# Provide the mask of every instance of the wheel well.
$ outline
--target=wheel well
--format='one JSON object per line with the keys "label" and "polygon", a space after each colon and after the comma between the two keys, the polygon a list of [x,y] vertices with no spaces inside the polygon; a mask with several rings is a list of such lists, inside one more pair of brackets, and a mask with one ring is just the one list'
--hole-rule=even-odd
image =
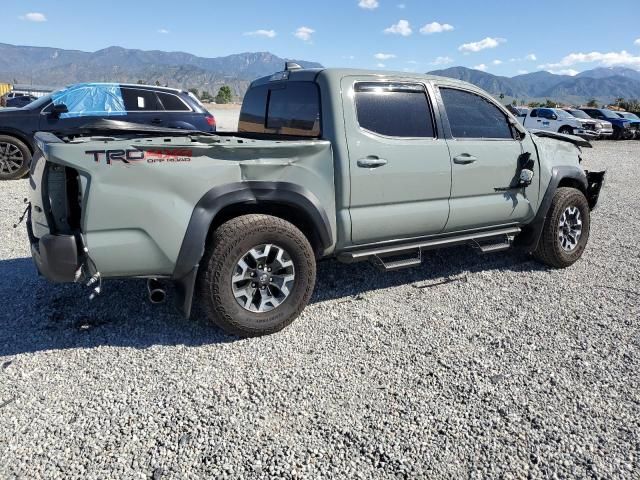
{"label": "wheel well", "polygon": [[278,217],[291,223],[297,227],[306,237],[309,241],[316,255],[319,255],[322,249],[321,241],[312,221],[302,208],[287,204],[264,202],[258,203],[246,203],[229,205],[220,210],[211,223],[208,234],[208,239],[219,226],[232,219],[242,215],[253,214],[264,214]]}
{"label": "wheel well", "polygon": [[575,129],[572,126],[568,125],[562,125],[559,129],[558,131],[565,129],[569,129],[573,131]]}
{"label": "wheel well", "polygon": [[2,135],[16,138],[25,144],[31,153],[32,155],[34,152],[34,148],[31,141],[25,136],[20,134],[16,134],[15,132],[9,132],[1,130],[0,131],[0,135]]}
{"label": "wheel well", "polygon": [[558,185],[558,188],[563,187],[567,187],[576,189],[580,191],[584,194],[586,195],[586,190],[584,185],[579,181],[573,178],[569,177],[565,177],[560,180],[560,181]]}

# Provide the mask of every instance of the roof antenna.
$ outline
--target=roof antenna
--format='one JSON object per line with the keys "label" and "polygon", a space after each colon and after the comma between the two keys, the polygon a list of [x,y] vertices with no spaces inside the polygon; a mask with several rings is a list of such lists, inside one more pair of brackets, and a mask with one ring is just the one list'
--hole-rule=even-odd
{"label": "roof antenna", "polygon": [[285,62],[285,71],[300,70],[303,68],[298,64],[294,62]]}

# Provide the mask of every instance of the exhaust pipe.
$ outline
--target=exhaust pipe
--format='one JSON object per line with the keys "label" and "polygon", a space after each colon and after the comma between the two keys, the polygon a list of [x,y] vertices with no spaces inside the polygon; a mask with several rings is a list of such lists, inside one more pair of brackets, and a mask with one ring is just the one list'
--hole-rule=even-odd
{"label": "exhaust pipe", "polygon": [[166,299],[166,291],[164,287],[161,282],[156,279],[148,279],[147,284],[148,295],[149,299],[152,304],[159,304],[163,303]]}

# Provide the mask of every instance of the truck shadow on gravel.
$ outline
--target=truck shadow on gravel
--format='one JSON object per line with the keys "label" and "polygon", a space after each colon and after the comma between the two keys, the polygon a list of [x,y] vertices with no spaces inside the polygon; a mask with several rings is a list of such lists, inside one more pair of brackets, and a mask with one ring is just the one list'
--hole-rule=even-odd
{"label": "truck shadow on gravel", "polygon": [[[79,285],[67,284],[51,284],[38,276],[30,257],[0,261],[0,295],[3,300],[3,307],[0,311],[0,357],[51,350],[113,346],[143,349],[156,345],[179,346],[195,346],[233,342],[239,340],[210,325],[196,313],[191,320],[184,319],[174,306],[173,290],[169,288],[167,303],[163,305],[152,305],[147,301],[145,280],[112,280],[104,283],[102,295],[93,301],[89,300],[89,289]],[[547,268],[534,261],[531,257],[516,251],[479,256],[469,247],[458,247],[440,251],[426,253],[422,266],[384,274],[368,263],[345,265],[332,260],[319,263],[316,287],[311,303],[357,299],[381,289],[410,284],[425,288],[461,279],[482,271],[511,271],[520,272],[543,271]]]}

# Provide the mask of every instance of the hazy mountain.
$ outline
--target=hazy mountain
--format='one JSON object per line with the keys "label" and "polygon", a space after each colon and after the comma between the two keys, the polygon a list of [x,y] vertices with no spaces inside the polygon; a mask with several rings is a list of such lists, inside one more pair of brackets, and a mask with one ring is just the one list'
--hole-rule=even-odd
{"label": "hazy mountain", "polygon": [[[228,83],[238,95],[243,95],[251,80],[282,70],[286,60],[267,52],[244,53],[214,58],[199,57],[185,52],[147,51],[117,47],[110,47],[94,52],[88,52],[41,47],[18,46],[0,43],[0,81],[46,85],[58,87],[77,82],[96,81],[143,82],[152,84],[157,81],[163,85],[182,88],[198,88],[215,94],[220,86]],[[305,68],[321,67],[318,63],[294,60]]]}
{"label": "hazy mountain", "polygon": [[470,82],[482,88],[495,95],[503,94],[508,97],[526,100],[550,99],[572,103],[579,103],[594,98],[603,103],[608,103],[619,97],[630,99],[640,98],[640,72],[632,69],[618,67],[608,68],[599,68],[583,72],[575,77],[564,75],[557,75],[543,71],[520,75],[511,78],[493,75],[488,73],[463,67],[453,67],[443,70],[437,70],[429,73]]}

